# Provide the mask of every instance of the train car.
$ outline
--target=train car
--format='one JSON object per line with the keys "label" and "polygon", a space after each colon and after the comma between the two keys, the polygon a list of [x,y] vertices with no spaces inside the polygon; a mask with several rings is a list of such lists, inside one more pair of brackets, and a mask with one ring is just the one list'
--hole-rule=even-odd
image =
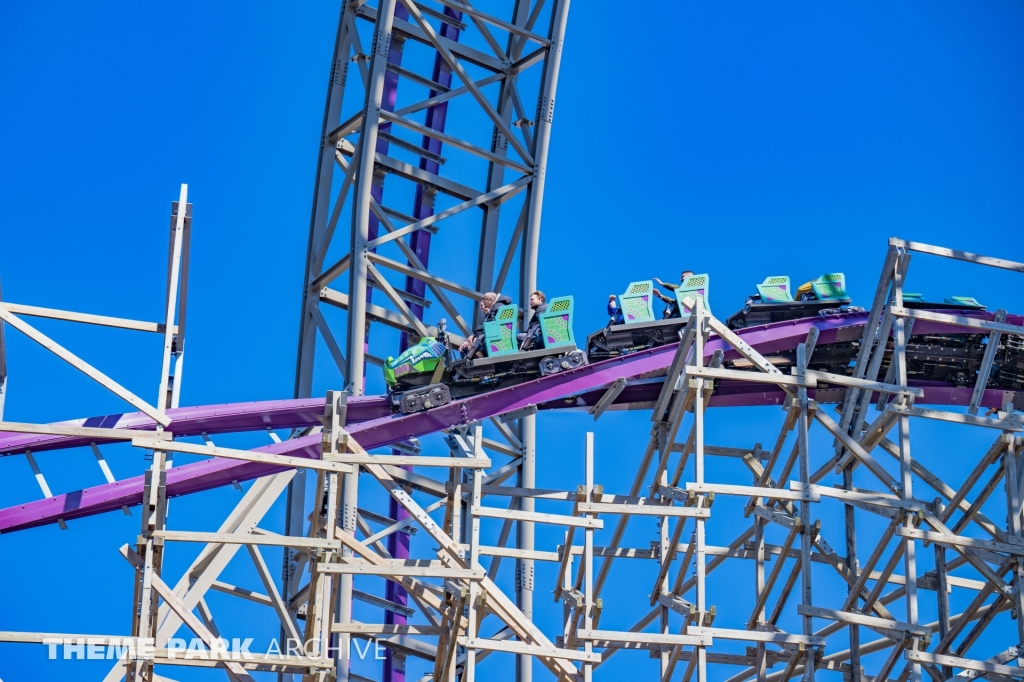
{"label": "train car", "polygon": [[770,276],[756,286],[758,292],[748,297],[743,308],[726,319],[729,328],[736,329],[795,319],[847,312],[863,312],[863,308],[850,305],[851,301],[847,293],[845,275],[841,273],[825,273],[814,281],[806,283],[794,291],[788,276],[778,275]]}
{"label": "train car", "polygon": [[449,403],[453,400],[575,368],[588,363],[585,354],[576,347],[572,326],[574,304],[572,295],[551,299],[545,312],[538,314],[542,348],[522,350],[518,335],[519,310],[515,304],[499,307],[493,319],[484,323],[483,357],[462,358],[449,343],[443,319],[439,325],[437,336],[424,338],[396,358],[388,357],[384,365],[384,375],[393,411],[409,414]]}
{"label": "train car", "polygon": [[[606,327],[590,335],[587,341],[588,359],[592,362],[676,342],[698,297],[702,298],[708,310],[709,279],[707,275],[695,275],[688,278],[675,292],[681,316],[658,320],[654,314],[654,282],[648,281],[632,282],[620,298],[617,314]],[[772,275],[756,286],[758,292],[748,297],[742,309],[727,318],[727,325],[734,330],[775,325],[812,317],[864,315],[864,308],[851,304],[844,273],[827,273],[794,289],[788,276]],[[910,323],[906,355],[908,376],[911,380],[939,382],[956,386],[973,386],[984,361],[990,335],[965,328],[962,333],[915,333]],[[993,367],[989,375],[988,388],[1024,389],[1024,336],[1002,334],[992,355]],[[808,363],[810,368],[837,374],[849,374],[860,349],[860,330],[850,337],[817,345]],[[960,314],[985,311],[985,306],[970,296],[953,296],[930,302],[920,293],[904,293],[904,307]],[[796,364],[795,349],[765,354],[768,361],[782,369]],[[891,333],[878,375],[879,381],[887,376],[893,351],[893,341]],[[724,366],[729,369],[754,370],[752,363],[743,357],[726,361]]]}
{"label": "train car", "polygon": [[[453,400],[520,383],[609,358],[677,342],[698,299],[708,309],[709,276],[705,274],[689,276],[675,291],[675,302],[681,315],[659,320],[654,316],[654,281],[632,282],[620,298],[616,315],[606,327],[587,336],[586,353],[577,348],[572,328],[573,300],[571,296],[552,299],[545,313],[538,315],[542,334],[541,348],[522,350],[517,338],[519,311],[517,305],[500,306],[493,320],[484,324],[483,356],[463,358],[449,344],[442,320],[437,336],[426,337],[396,358],[388,358],[383,369],[393,411],[408,414],[447,404]],[[843,273],[827,273],[793,291],[789,277],[775,274],[757,285],[757,293],[748,298],[743,308],[726,319],[730,329],[769,327],[811,317],[864,316],[864,309],[851,303]],[[965,327],[962,332],[916,333],[910,319],[906,354],[908,379],[972,387],[984,362],[990,336]],[[1002,333],[991,356],[992,365],[987,388],[1024,390],[1024,336]],[[808,363],[809,368],[844,375],[849,374],[860,349],[859,327],[854,326],[855,333],[828,343],[818,343]],[[972,297],[954,296],[931,302],[919,294],[905,292],[903,306],[965,315],[985,311],[985,306]],[[765,353],[767,360],[785,371],[796,363],[795,349]],[[883,380],[890,372],[894,342],[890,333],[877,380]],[[755,370],[750,360],[740,357],[724,361],[727,369]]]}
{"label": "train car", "polygon": [[[915,334],[912,320],[906,352],[908,375],[911,379],[939,381],[959,386],[974,386],[991,337],[986,333],[979,333],[965,328],[963,333]],[[1001,334],[992,357],[992,366],[987,387],[1014,390],[1024,387],[1024,337],[1013,334]],[[903,307],[938,311],[956,314],[984,311],[985,307],[973,297],[959,296],[945,297],[942,302],[928,302],[919,294],[904,294]]]}
{"label": "train car", "polygon": [[676,309],[681,314],[667,319],[656,319],[654,312],[655,285],[652,279],[630,283],[626,292],[619,297],[619,306],[616,314],[606,327],[589,335],[587,341],[587,357],[593,362],[678,341],[680,331],[687,323],[689,314],[700,298],[707,310],[710,279],[707,274],[690,275],[675,289]]}
{"label": "train car", "polygon": [[[829,273],[793,291],[788,276],[770,276],[757,286],[757,293],[749,297],[741,310],[726,319],[731,329],[770,325],[808,317],[864,313],[864,308],[852,305],[846,290],[845,276],[841,273]],[[974,386],[990,340],[988,333],[977,333],[965,328],[963,333],[915,334],[911,320],[906,352],[908,378],[917,381],[933,381],[958,386]],[[993,364],[987,387],[1014,390],[1024,387],[1024,337],[1003,333],[993,354]],[[809,368],[838,374],[849,374],[860,349],[860,333],[850,338],[817,345],[808,363]],[[941,302],[927,300],[919,293],[904,293],[903,307],[959,314],[985,310],[985,306],[972,297],[960,296],[945,297]],[[765,356],[773,365],[783,367],[796,365],[795,350],[772,353]],[[878,375],[879,380],[889,375],[894,343],[891,333]],[[726,368],[742,370],[753,369],[751,361],[739,358],[725,363]]]}

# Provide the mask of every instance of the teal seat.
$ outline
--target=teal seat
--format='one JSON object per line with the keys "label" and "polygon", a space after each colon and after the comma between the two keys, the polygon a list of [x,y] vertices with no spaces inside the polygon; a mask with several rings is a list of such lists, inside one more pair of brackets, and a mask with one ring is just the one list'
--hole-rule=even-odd
{"label": "teal seat", "polygon": [[575,345],[572,322],[574,311],[574,300],[571,295],[553,298],[548,304],[545,312],[539,315],[540,324],[545,348],[553,348]]}
{"label": "teal seat", "polygon": [[769,276],[760,284],[756,285],[761,301],[765,303],[792,302],[793,298],[790,278],[787,276]]}
{"label": "teal seat", "polygon": [[653,304],[653,281],[648,280],[637,282],[632,282],[625,293],[620,296],[620,303],[624,324],[643,323],[654,321]]}
{"label": "teal seat", "polygon": [[944,302],[953,305],[963,305],[985,307],[973,297],[961,296],[952,296],[944,298]]}
{"label": "teal seat", "polygon": [[919,293],[912,293],[904,292],[902,295],[904,302],[924,303],[925,299],[923,295]]}
{"label": "teal seat", "polygon": [[821,275],[818,279],[811,283],[812,289],[819,301],[844,300],[849,298],[846,291],[845,284],[845,275],[842,273],[829,273]]}
{"label": "teal seat", "polygon": [[516,335],[518,319],[518,306],[514,304],[500,306],[493,320],[484,323],[485,348],[488,357],[496,357],[516,353],[518,349]]}
{"label": "teal seat", "polygon": [[698,298],[703,301],[703,307],[706,312],[710,312],[710,308],[708,304],[708,296],[710,279],[708,274],[696,274],[688,277],[675,291],[677,303],[680,305],[680,313],[693,313]]}

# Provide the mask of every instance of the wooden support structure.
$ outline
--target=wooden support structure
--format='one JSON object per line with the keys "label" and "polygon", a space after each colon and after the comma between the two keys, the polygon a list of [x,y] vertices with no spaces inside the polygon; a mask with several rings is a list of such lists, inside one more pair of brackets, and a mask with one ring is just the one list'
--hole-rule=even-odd
{"label": "wooden support structure", "polygon": [[[728,674],[730,682],[823,678],[838,671],[852,681],[968,678],[1023,679],[1018,655],[1024,647],[1024,474],[1021,453],[1024,424],[1010,393],[986,415],[979,410],[999,340],[1024,331],[1002,309],[991,320],[904,307],[911,251],[1017,271],[1019,264],[892,239],[850,377],[813,369],[819,328],[793,341],[794,364],[786,373],[696,301],[668,367],[630,485],[601,484],[602,458],[593,433],[560,457],[582,461],[583,480],[575,489],[542,489],[518,472],[528,449],[512,421],[541,415],[535,405],[446,428],[440,453],[413,440],[385,451],[367,452],[347,427],[348,393],[328,390],[320,425],[294,435],[320,437],[319,456],[296,457],[215,445],[205,432],[202,443],[174,440],[168,415],[180,391],[190,210],[184,186],[173,211],[165,315],[154,323],[0,303],[0,318],[17,330],[31,330],[19,317],[27,315],[160,334],[163,340],[157,401],[146,403],[40,335],[32,336],[152,418],[151,430],[75,424],[38,425],[0,421],[0,431],[86,440],[108,484],[118,483],[96,443],[125,441],[154,454],[146,475],[138,538],[120,551],[136,576],[129,642],[154,641],[148,654],[121,656],[106,680],[158,681],[165,666],[221,667],[235,680],[265,669],[302,682],[367,679],[353,667],[352,648],[370,640],[389,651],[395,665],[419,665],[434,682],[493,680],[498,665],[535,661],[556,680],[597,681],[612,656],[648,656],[648,680],[702,682]],[[173,453],[273,465],[286,471],[252,482],[234,511],[215,531],[170,527],[167,511],[167,475]],[[928,391],[909,384],[907,368],[915,321],[974,330],[989,341],[970,401],[963,410],[916,405]],[[303,642],[303,655],[257,656],[251,660],[176,660],[168,643],[186,629],[213,650],[221,637],[210,592],[262,606],[286,639]],[[710,423],[732,418],[727,410],[708,411],[720,382],[740,379],[784,392],[782,412],[768,433],[750,433],[738,423],[734,443],[706,442]],[[957,453],[972,461],[963,480],[943,480],[931,452],[910,434],[933,423],[986,435],[982,451]],[[260,521],[301,470],[316,476],[313,508],[300,532],[271,533]],[[366,269],[410,330],[427,331],[410,306],[416,302],[384,280],[383,268],[425,277],[431,284],[464,295],[476,292],[374,253]],[[532,565],[539,560],[552,568],[553,608],[561,611],[557,633],[542,632],[525,592],[532,592]],[[634,384],[613,374],[598,385],[591,416],[614,420],[613,403]],[[638,564],[647,568],[643,599],[634,613],[613,586]],[[251,588],[224,582],[220,576],[239,551],[250,560],[260,581]],[[753,581],[724,593],[716,589],[716,570],[745,560]],[[187,543],[203,548],[182,576],[166,576],[166,555]],[[449,50],[452,46],[424,27],[426,8],[401,0],[427,43]],[[824,383],[845,391],[836,415],[811,397]],[[627,525],[638,520],[654,530],[649,545],[625,546]],[[37,452],[23,452],[45,498],[54,497]],[[284,551],[287,578],[279,584],[264,555]],[[0,642],[42,642],[48,633],[0,633]],[[560,542],[534,545],[533,527],[556,530]],[[400,586],[403,598],[372,595],[372,582]],[[408,554],[391,554],[387,542],[417,536]],[[486,13],[456,2],[469,21],[489,23]],[[357,621],[353,603],[380,611],[371,622]],[[513,595],[501,561],[517,563]],[[386,514],[370,507],[381,497],[394,503]],[[921,622],[933,598],[937,621]],[[738,356],[749,370],[728,366]],[[868,410],[878,394],[880,411]],[[721,480],[725,466],[736,476]]]}

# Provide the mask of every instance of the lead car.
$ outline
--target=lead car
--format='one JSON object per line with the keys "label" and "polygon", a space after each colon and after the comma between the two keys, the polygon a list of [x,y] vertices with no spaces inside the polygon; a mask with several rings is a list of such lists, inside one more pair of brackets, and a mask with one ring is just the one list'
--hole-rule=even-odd
{"label": "lead car", "polygon": [[384,364],[384,376],[393,411],[410,414],[446,404],[455,400],[587,365],[586,355],[576,347],[572,324],[574,303],[572,295],[551,299],[545,312],[539,314],[542,349],[521,351],[517,337],[520,316],[518,306],[511,304],[499,308],[494,319],[484,324],[483,357],[461,358],[449,343],[444,320],[439,321],[437,334],[423,338],[396,358],[389,357]]}

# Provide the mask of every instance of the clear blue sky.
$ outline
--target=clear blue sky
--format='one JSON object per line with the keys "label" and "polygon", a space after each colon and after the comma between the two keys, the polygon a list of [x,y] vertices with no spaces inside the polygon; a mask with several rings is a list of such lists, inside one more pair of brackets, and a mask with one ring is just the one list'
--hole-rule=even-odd
{"label": "clear blue sky", "polygon": [[[633,279],[676,277],[683,267],[712,273],[711,306],[727,315],[767,274],[787,274],[801,282],[828,271],[845,271],[856,302],[866,303],[875,286],[887,237],[898,236],[1024,261],[1024,203],[1024,8],[1016,2],[728,3],[619,3],[576,0],[570,16],[549,166],[539,282],[546,291],[576,295],[579,336],[604,323],[603,301]],[[0,271],[6,301],[155,320],[163,296],[167,214],[181,182],[189,183],[195,208],[189,350],[183,405],[290,397],[292,389],[298,303],[325,86],[338,12],[337,3],[210,3],[0,4],[0,137],[4,157],[0,171]],[[115,550],[137,534],[139,518],[112,514],[71,523],[67,533],[48,527],[0,537],[0,630],[119,633],[128,631],[132,574]],[[10,382],[6,419],[41,422],[122,411],[122,404],[9,330]],[[145,398],[156,393],[156,343],[120,333],[38,324]],[[990,306],[1021,312],[1020,278],[918,257],[908,287],[931,295],[972,294]],[[541,486],[570,488],[582,481],[582,435],[591,422],[585,415],[546,415],[541,421]],[[610,491],[624,492],[647,432],[647,414],[609,414],[597,427],[598,479]],[[973,434],[925,425],[915,432],[916,447],[956,482],[985,447]],[[46,662],[42,647],[0,647],[0,678],[7,681],[103,675],[103,663]],[[708,442],[749,446],[748,438],[769,442],[781,417],[770,408],[714,413]],[[87,450],[40,456],[52,488],[64,492],[103,481]],[[239,496],[229,488],[172,503],[172,519],[184,529],[215,523]],[[23,457],[0,460],[0,507],[39,496]],[[642,599],[652,578],[647,568],[620,568],[617,592]],[[553,632],[561,610],[550,603],[548,567],[537,578],[538,619]],[[272,616],[253,604],[220,617],[226,634],[258,615],[268,624]],[[120,477],[142,471],[139,453],[111,448],[110,463]],[[604,673],[655,669],[645,655],[616,655]],[[718,600],[720,624],[736,626],[746,596]],[[610,592],[604,627],[630,627],[627,611]],[[725,545],[734,531],[726,524],[711,531],[709,542]],[[646,546],[654,529],[641,520],[632,546]],[[709,473],[738,481],[740,473],[716,462]],[[740,571],[720,577],[717,588],[750,578]],[[228,577],[257,587],[251,569]],[[839,588],[823,574],[822,589]]]}

